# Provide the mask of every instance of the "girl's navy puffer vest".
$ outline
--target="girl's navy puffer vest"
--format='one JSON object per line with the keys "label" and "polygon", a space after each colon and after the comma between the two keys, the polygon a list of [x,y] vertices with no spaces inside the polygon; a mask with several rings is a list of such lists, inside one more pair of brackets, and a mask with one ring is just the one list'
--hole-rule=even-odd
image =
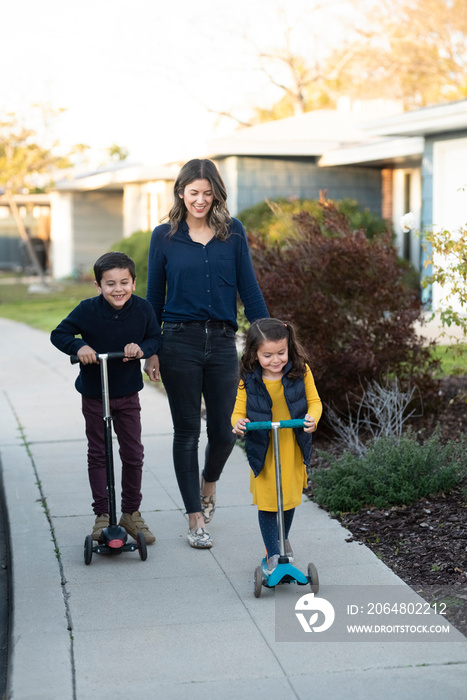
{"label": "girl's navy puffer vest", "polygon": [[[247,416],[250,421],[272,421],[272,400],[262,379],[262,367],[258,364],[253,373],[246,375],[245,386],[247,397]],[[285,366],[282,381],[285,399],[292,419],[299,419],[304,418],[307,412],[307,402],[304,379],[289,379],[287,375],[292,366],[290,362]],[[256,478],[263,468],[270,440],[270,432],[263,430],[246,432],[245,450],[251,468]],[[303,428],[294,429],[296,438],[302,453],[304,464],[309,465],[311,457],[312,441],[312,434],[304,432]]]}

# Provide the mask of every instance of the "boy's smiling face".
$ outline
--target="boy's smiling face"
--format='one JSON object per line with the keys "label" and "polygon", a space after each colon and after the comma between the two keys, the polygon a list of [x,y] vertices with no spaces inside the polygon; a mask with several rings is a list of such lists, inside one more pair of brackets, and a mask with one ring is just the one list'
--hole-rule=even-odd
{"label": "boy's smiling face", "polygon": [[112,268],[114,269],[104,271],[100,283],[95,282],[99,294],[102,294],[108,303],[116,310],[121,309],[130,298],[135,289],[135,284],[136,280],[133,280],[128,269],[124,268]]}

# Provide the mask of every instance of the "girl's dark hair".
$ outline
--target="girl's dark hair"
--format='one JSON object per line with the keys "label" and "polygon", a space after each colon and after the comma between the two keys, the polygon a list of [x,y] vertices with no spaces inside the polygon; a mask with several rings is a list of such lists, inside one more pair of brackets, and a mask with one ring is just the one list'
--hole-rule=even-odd
{"label": "girl's dark hair", "polygon": [[207,224],[214,232],[217,238],[224,240],[229,237],[229,227],[232,220],[226,204],[227,192],[220,174],[215,164],[210,159],[194,159],[187,162],[181,169],[174,184],[174,203],[167,217],[170,223],[170,235],[174,234],[182,221],[186,219],[187,210],[184,201],[180,196],[188,185],[199,179],[205,179],[209,181],[213,192],[214,198],[212,206],[207,216]]}
{"label": "girl's dark hair", "polygon": [[124,269],[128,269],[130,275],[134,283],[136,277],[135,264],[131,258],[124,253],[120,252],[109,252],[102,255],[94,264],[94,273],[96,282],[100,285],[102,278],[104,272],[115,268]]}
{"label": "girl's dark hair", "polygon": [[297,339],[294,327],[288,322],[284,322],[278,319],[272,318],[264,318],[256,321],[251,325],[247,333],[244,350],[240,363],[240,374],[243,381],[246,377],[246,375],[252,373],[258,364],[257,355],[258,350],[263,343],[270,341],[274,342],[287,339],[288,343],[288,359],[292,366],[287,376],[292,379],[296,379],[304,377],[306,370],[306,366],[308,359],[305,351]]}

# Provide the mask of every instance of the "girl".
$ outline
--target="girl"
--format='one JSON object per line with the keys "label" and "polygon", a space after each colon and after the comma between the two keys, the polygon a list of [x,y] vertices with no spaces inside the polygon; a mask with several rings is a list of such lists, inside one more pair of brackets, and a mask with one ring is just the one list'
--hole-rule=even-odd
{"label": "girl", "polygon": [[[307,483],[306,466],[310,462],[312,437],[322,412],[322,405],[303,349],[297,340],[293,325],[273,318],[266,318],[253,322],[247,334],[245,348],[240,367],[240,380],[232,421],[234,433],[243,437],[246,423],[250,421],[277,421],[291,419],[305,419],[305,428],[281,430],[280,448],[286,547],[286,554],[292,562],[293,555],[288,537],[296,506],[301,502],[303,489]],[[257,505],[259,523],[268,559],[268,571],[272,572],[277,565],[279,556],[276,489],[273,448],[268,431],[252,431],[246,433],[246,452],[252,472],[250,476],[250,490],[253,496],[253,503]]]}
{"label": "girl", "polygon": [[[174,184],[174,204],[168,215],[168,222],[154,228],[149,249],[147,296],[163,329],[162,347],[159,355],[146,360],[145,369],[151,381],[158,381],[160,372],[167,393],[174,426],[173,455],[175,471],[189,521],[188,542],[193,547],[203,549],[212,547],[212,539],[205,525],[211,521],[216,505],[216,484],[235,443],[229,426],[238,382],[238,360],[235,337],[237,326],[237,295],[242,299],[249,322],[269,315],[254,272],[245,231],[240,221],[230,216],[226,201],[228,192],[214,163],[206,159],[193,159],[183,166]],[[201,426],[201,401],[203,395],[205,403],[208,441],[200,487],[198,448]]]}

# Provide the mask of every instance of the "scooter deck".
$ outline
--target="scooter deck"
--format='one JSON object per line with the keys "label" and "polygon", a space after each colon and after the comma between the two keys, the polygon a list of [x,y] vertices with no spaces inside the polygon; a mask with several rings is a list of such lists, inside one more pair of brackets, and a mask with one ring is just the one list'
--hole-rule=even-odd
{"label": "scooter deck", "polygon": [[300,585],[308,585],[309,581],[308,577],[295,567],[289,563],[283,564],[279,563],[271,574],[268,571],[266,558],[263,558],[261,566],[263,571],[263,583],[266,587],[273,588],[280,583],[286,583],[295,582]]}

